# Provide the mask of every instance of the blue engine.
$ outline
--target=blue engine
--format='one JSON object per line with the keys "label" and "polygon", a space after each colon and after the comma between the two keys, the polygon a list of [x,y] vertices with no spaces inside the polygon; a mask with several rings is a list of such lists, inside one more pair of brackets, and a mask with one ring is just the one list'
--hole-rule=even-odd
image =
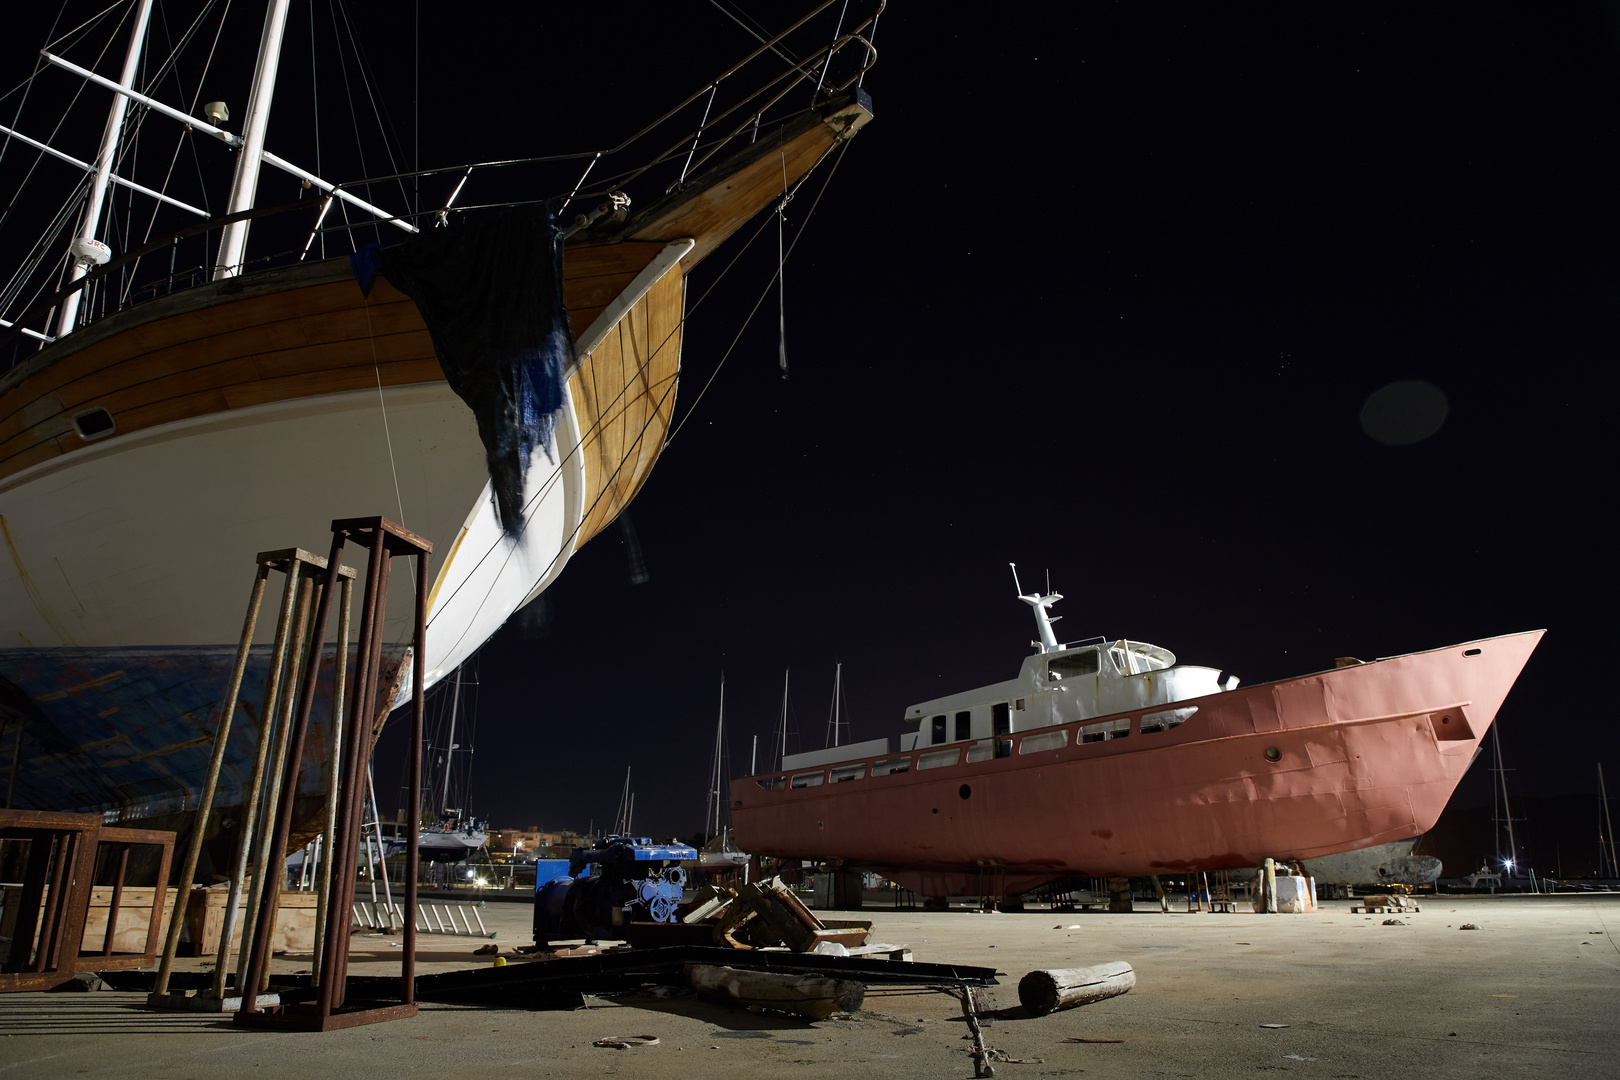
{"label": "blue engine", "polygon": [[592,848],[575,850],[569,861],[569,876],[555,878],[536,887],[534,926],[537,943],[554,937],[615,938],[614,928],[633,921],[673,922],[687,879],[678,862],[697,859],[696,849],[680,843],[655,844],[650,838],[608,836]]}

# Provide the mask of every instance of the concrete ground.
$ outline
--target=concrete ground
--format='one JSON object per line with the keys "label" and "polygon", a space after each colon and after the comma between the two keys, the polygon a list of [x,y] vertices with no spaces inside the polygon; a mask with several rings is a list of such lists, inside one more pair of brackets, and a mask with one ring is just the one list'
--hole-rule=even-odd
{"label": "concrete ground", "polygon": [[[986,1027],[986,1041],[1010,1059],[994,1064],[1000,1077],[1233,1077],[1278,1072],[1335,1080],[1390,1077],[1619,1076],[1620,896],[1422,897],[1420,912],[1400,915],[1401,926],[1349,912],[1347,902],[1328,902],[1321,913],[1303,916],[1167,914],[1140,902],[1136,914],[869,911],[877,940],[910,945],[917,960],[992,965],[1005,976],[990,994],[1002,1014]],[[217,1015],[149,1012],[142,995],[122,992],[20,994],[0,997],[0,1079],[129,1077],[203,1080],[209,1076],[381,1078],[490,1076],[759,1078],[795,1066],[795,1077],[972,1077],[959,1004],[940,993],[875,989],[855,1015],[814,1023],[711,1004],[684,993],[593,999],[576,1012],[429,1006],[412,1019],[323,1034],[241,1031]],[[1138,987],[1127,995],[1038,1019],[1018,1009],[1017,982],[1030,969],[1078,966],[1126,960],[1137,969]],[[420,953],[423,973],[488,964],[470,952],[484,941],[427,938]],[[526,904],[489,904],[483,914],[503,952],[529,941]],[[356,937],[353,973],[387,972],[400,953],[386,938]],[[625,1050],[593,1047],[593,1040],[615,1035],[654,1035],[659,1043]]]}

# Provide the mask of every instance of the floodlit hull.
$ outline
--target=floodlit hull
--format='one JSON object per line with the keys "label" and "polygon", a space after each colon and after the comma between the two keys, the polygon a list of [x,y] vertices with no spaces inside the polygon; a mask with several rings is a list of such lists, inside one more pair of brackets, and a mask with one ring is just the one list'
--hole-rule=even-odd
{"label": "floodlit hull", "polygon": [[[568,374],[551,452],[534,452],[524,478],[522,533],[508,536],[497,520],[474,414],[447,386],[418,306],[382,276],[363,294],[344,258],[217,281],[119,311],[76,330],[0,377],[0,761],[24,763],[6,783],[17,807],[104,813],[108,821],[133,821],[196,807],[259,552],[301,547],[325,554],[332,520],[383,514],[433,543],[425,661],[429,686],[451,672],[558,576],[575,550],[612,523],[648,478],[672,423],[684,331],[686,273],[871,118],[860,94],[809,109],[698,173],[626,221],[578,234],[565,250],[563,291],[579,363]],[[240,801],[245,751],[256,742],[280,579],[275,574],[261,614],[216,805]],[[408,658],[415,574],[393,574],[383,634],[385,670],[372,730],[410,693]],[[329,728],[318,710],[296,787],[315,793]],[[345,558],[363,563],[366,555],[350,544]]]}
{"label": "floodlit hull", "polygon": [[[850,780],[792,788],[794,773],[775,791],[773,776],[733,781],[731,812],[738,846],[759,855],[841,860],[886,874],[926,895],[1023,892],[1049,881],[1080,875],[1130,876],[1251,867],[1267,858],[1306,859],[1407,839],[1431,828],[1479,749],[1480,741],[1541,636],[1536,630],[1179,701],[1198,711],[1176,729],[1142,734],[1134,712],[1128,739],[1077,744],[1074,725],[1015,731],[1009,756],[890,774]],[[1068,731],[1062,747],[1023,753],[1023,739]]]}

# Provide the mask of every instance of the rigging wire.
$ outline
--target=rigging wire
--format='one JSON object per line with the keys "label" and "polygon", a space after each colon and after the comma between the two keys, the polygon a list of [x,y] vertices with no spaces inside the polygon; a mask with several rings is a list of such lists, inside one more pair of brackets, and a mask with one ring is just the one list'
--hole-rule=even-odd
{"label": "rigging wire", "polygon": [[[526,502],[524,507],[525,521],[539,503],[555,488],[563,474],[563,467],[575,454],[583,452],[587,434],[595,433],[601,430],[604,424],[603,417],[611,415],[615,407],[628,391],[628,384],[611,402],[604,405],[599,404],[597,420],[589,433],[581,431],[578,445],[558,462],[558,467]],[[696,302],[689,306],[676,325],[656,347],[649,351],[648,358],[640,365],[639,372],[645,373],[660,353],[676,335],[681,332],[692,315],[731,269],[736,262],[769,223],[771,219],[766,216],[749,240]],[[558,553],[551,558],[541,575],[541,581],[571,549],[575,539],[602,500],[610,494],[617,494],[617,479],[627,463],[628,458],[618,465],[604,482],[596,498],[581,516],[578,524],[564,541]],[[446,609],[450,600],[459,594],[462,585],[472,581],[483,564],[502,547],[506,549],[502,568],[514,557],[518,545],[496,543],[480,555],[465,578],[451,590],[440,610]],[[627,445],[638,446],[654,421],[662,417],[664,406],[678,383],[677,379],[672,378],[647,416],[634,440],[627,440]],[[788,248],[787,255],[791,254],[832,179],[843,156],[841,149],[838,159],[834,163],[795,238],[794,245]],[[800,179],[793,190],[803,185],[826,159],[834,147],[830,147]],[[768,294],[772,283],[768,282],[748,319],[750,319]],[[498,571],[492,578],[485,595],[486,601],[501,577]],[[673,439],[675,433],[669,433],[659,448],[666,448]],[[722,366],[736,343],[736,339],[719,362]],[[703,389],[707,390],[719,369],[718,365]],[[682,422],[691,416],[697,405],[695,400]],[[457,640],[457,645],[470,630],[470,625]],[[847,141],[837,145],[847,150]],[[436,614],[429,617],[430,626],[434,620]],[[746,331],[747,321],[742,329]]]}
{"label": "rigging wire", "polygon": [[[707,391],[733,351],[776,281],[774,274],[736,335],[680,422],[664,441],[664,447],[668,447],[693,414]],[[783,263],[796,247],[839,165],[843,156],[843,148],[840,153],[795,237],[794,244],[789,246],[783,257]],[[848,142],[841,144],[847,150]]]}

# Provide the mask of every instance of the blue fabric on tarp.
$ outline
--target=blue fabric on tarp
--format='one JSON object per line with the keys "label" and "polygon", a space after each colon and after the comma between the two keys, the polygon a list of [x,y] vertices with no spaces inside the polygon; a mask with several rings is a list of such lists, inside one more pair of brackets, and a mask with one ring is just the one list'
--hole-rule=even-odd
{"label": "blue fabric on tarp", "polygon": [[557,414],[563,405],[564,379],[573,359],[573,341],[562,296],[562,237],[546,204],[516,208],[494,218],[430,230],[380,252],[377,270],[415,302],[426,323],[448,384],[475,413],[500,521],[508,536],[522,532],[524,480],[533,450],[540,449],[553,461],[552,444]]}
{"label": "blue fabric on tarp", "polygon": [[363,246],[349,257],[352,271],[362,290],[363,295],[368,295],[379,264],[382,247],[380,243],[373,242]]}

